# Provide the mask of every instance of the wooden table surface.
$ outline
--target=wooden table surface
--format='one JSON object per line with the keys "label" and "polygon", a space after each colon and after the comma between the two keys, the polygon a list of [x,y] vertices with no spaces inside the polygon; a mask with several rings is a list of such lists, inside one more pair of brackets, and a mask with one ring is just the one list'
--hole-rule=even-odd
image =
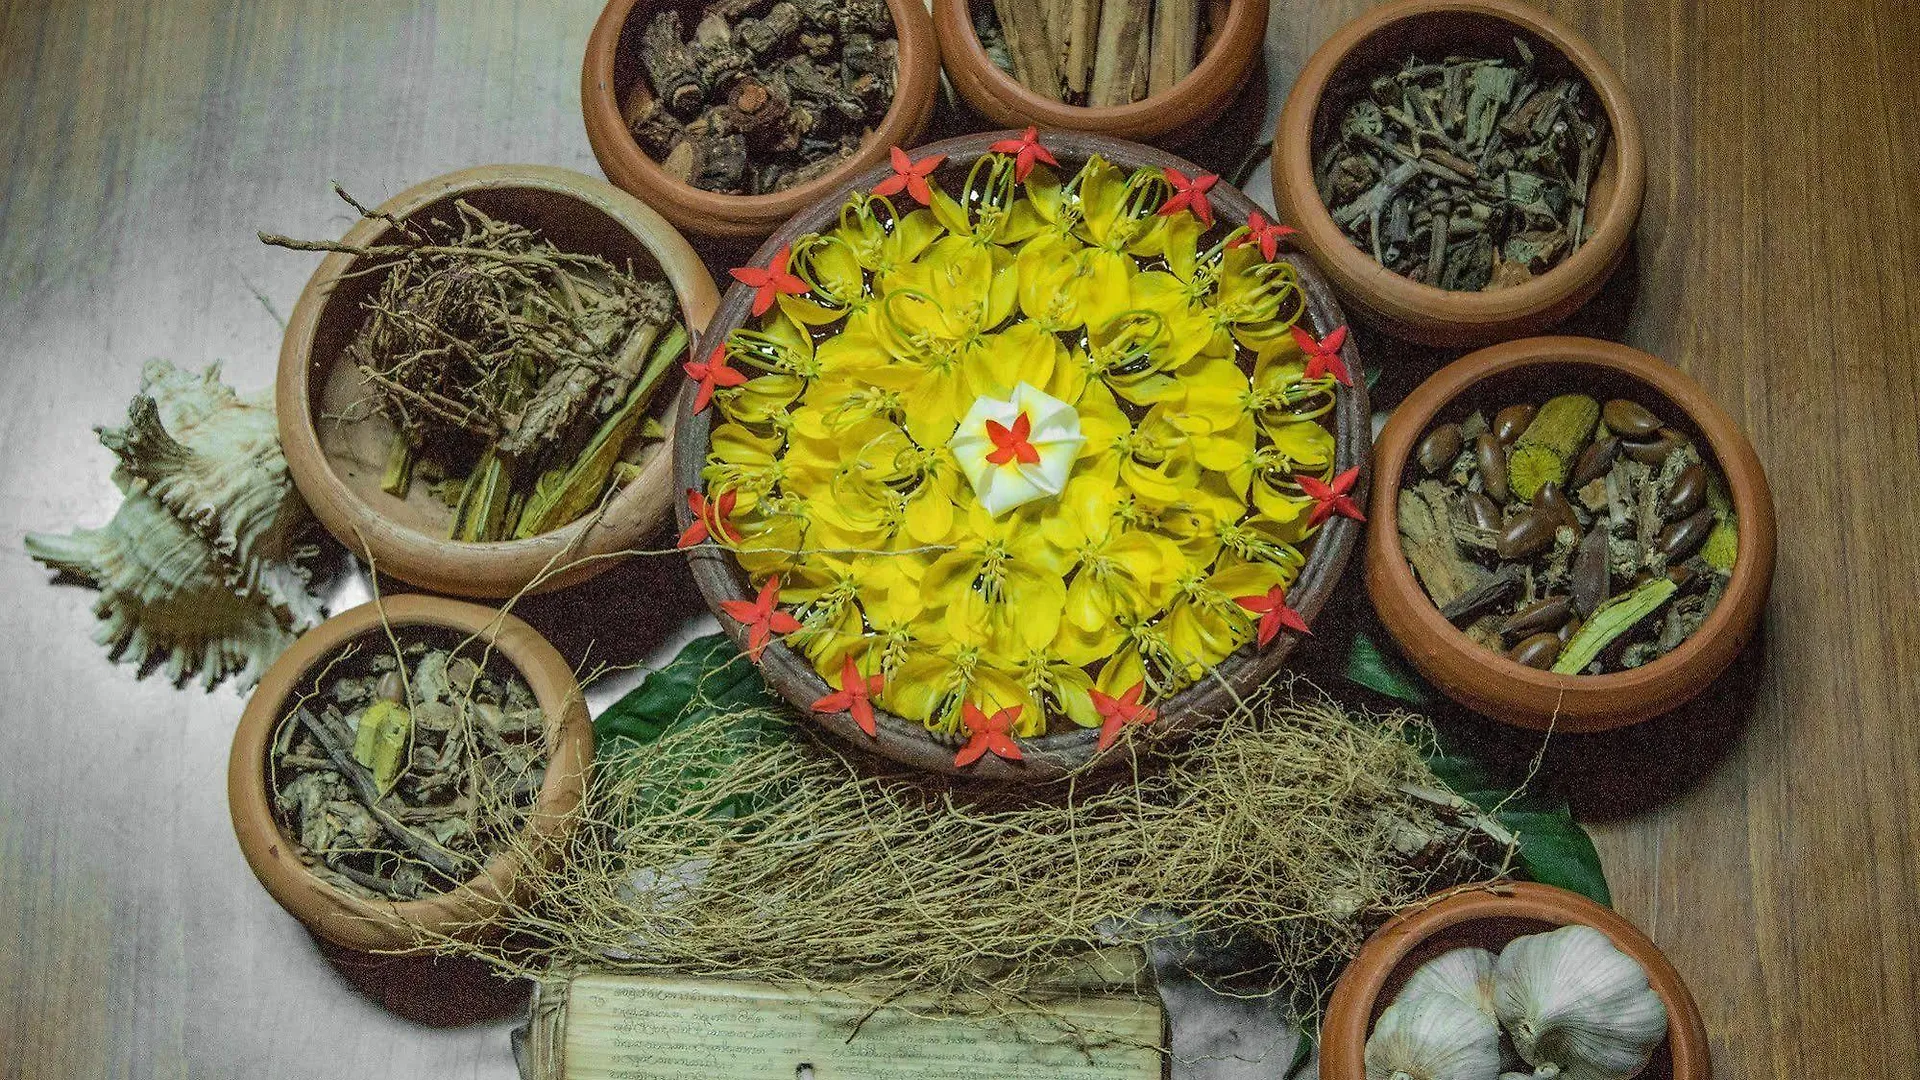
{"label": "wooden table surface", "polygon": [[[92,593],[58,586],[21,551],[21,532],[104,522],[117,500],[90,425],[118,421],[148,357],[197,367],[219,359],[242,389],[270,380],[283,317],[315,260],[261,247],[255,229],[331,237],[349,223],[327,180],[373,203],[426,176],[482,162],[545,162],[597,173],[577,113],[578,58],[597,8],[590,0],[448,3],[155,0],[11,0],[0,8],[0,365],[0,595],[0,681],[0,1077],[511,1077],[504,1021],[519,1001],[471,970],[367,965],[324,955],[253,881],[230,835],[222,776],[241,697],[137,680],[90,645]],[[1920,658],[1920,276],[1920,9],[1903,0],[1749,3],[1572,0],[1549,6],[1594,40],[1625,76],[1649,144],[1647,198],[1634,257],[1596,322],[1693,373],[1746,427],[1771,473],[1782,528],[1778,572],[1762,640],[1697,706],[1623,735],[1556,740],[1550,762],[1596,833],[1620,907],[1667,951],[1699,998],[1722,1077],[1920,1078]],[[623,597],[664,592],[667,610],[693,616],[699,605],[670,568],[617,575],[601,598],[562,597],[534,614],[549,626],[632,623]],[[1277,101],[1311,49],[1362,3],[1275,2],[1267,56]],[[637,657],[677,628],[651,624],[608,643]]]}

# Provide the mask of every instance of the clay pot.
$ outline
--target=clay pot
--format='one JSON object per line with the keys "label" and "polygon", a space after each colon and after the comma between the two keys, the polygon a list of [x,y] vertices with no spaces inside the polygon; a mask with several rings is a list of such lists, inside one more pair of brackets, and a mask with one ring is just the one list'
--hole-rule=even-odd
{"label": "clay pot", "polygon": [[1229,0],[1225,22],[1208,35],[1205,53],[1194,70],[1168,90],[1122,106],[1092,107],[1070,105],[1027,88],[989,59],[974,30],[971,16],[979,0],[933,0],[933,14],[948,78],[962,98],[994,124],[1017,128],[1033,125],[1179,146],[1197,136],[1234,101],[1260,59],[1268,17],[1268,0]]}
{"label": "clay pot", "polygon": [[[1774,509],[1764,469],[1748,440],[1696,382],[1672,366],[1624,345],[1587,338],[1541,337],[1506,343],[1469,354],[1427,379],[1397,408],[1375,443],[1379,482],[1372,491],[1366,562],[1368,590],[1384,625],[1413,665],[1450,697],[1479,712],[1527,728],[1582,732],[1612,729],[1664,713],[1700,693],[1729,664],[1757,628],[1772,580],[1776,539]],[[1396,497],[1418,441],[1438,418],[1459,419],[1475,406],[1493,407],[1575,391],[1606,399],[1623,396],[1638,400],[1688,434],[1725,476],[1739,523],[1739,552],[1726,593],[1701,627],[1675,650],[1638,669],[1599,675],[1561,675],[1526,667],[1473,641],[1445,620],[1418,582],[1400,547]]]}
{"label": "clay pot", "polygon": [[[365,318],[361,303],[378,288],[378,275],[348,276],[363,260],[346,253],[330,253],[321,261],[293,309],[282,344],[275,389],[279,431],[291,477],[319,520],[348,549],[385,572],[425,589],[486,599],[513,596],[537,581],[536,592],[578,582],[613,565],[609,553],[634,548],[665,519],[673,494],[667,485],[672,435],[644,452],[640,476],[621,491],[600,514],[526,540],[473,543],[447,540],[452,511],[417,482],[405,500],[388,494],[379,487],[393,427],[380,417],[341,421],[367,395],[360,377],[341,356]],[[682,320],[697,335],[718,302],[711,276],[682,236],[653,211],[609,184],[568,170],[543,166],[481,166],[441,176],[405,190],[382,204],[379,211],[404,218],[453,218],[453,200],[464,199],[490,215],[534,227],[563,250],[591,254],[661,274],[679,298]],[[379,244],[389,226],[362,218],[341,239],[348,245]],[[675,371],[657,399],[669,401]]]}
{"label": "clay pot", "polygon": [[[283,834],[274,816],[265,771],[273,734],[294,701],[310,691],[319,669],[347,644],[370,634],[383,646],[382,603],[369,603],[335,616],[301,637],[267,672],[247,704],[235,735],[228,770],[229,806],[235,832],[250,867],[276,901],[315,934],[338,945],[366,952],[423,951],[422,931],[474,939],[485,937],[488,912],[517,889],[522,862],[506,853],[493,856],[480,874],[457,890],[409,901],[376,901],[343,892],[310,871],[299,859],[297,842]],[[593,731],[579,686],[566,659],[521,619],[486,607],[418,594],[384,600],[385,623],[405,643],[410,628],[443,628],[463,636],[472,635],[520,673],[548,718],[551,757],[523,838],[539,850],[554,851],[574,827],[594,753]]]}
{"label": "clay pot", "polygon": [[825,175],[781,191],[763,195],[728,195],[703,190],[675,178],[642,150],[628,129],[621,109],[634,93],[648,93],[636,48],[646,20],[658,6],[650,0],[610,0],[590,34],[582,68],[581,104],[590,145],[604,173],[617,186],[637,196],[685,231],[706,236],[760,239],[829,192],[842,188],[849,177],[887,160],[890,147],[913,147],[931,119],[941,68],[939,45],[923,0],[887,0],[899,45],[895,99],[887,114],[854,154]]}
{"label": "clay pot", "polygon": [[1645,970],[1650,986],[1666,1006],[1669,1019],[1668,1040],[1657,1049],[1644,1077],[1671,1080],[1710,1080],[1711,1064],[1703,1022],[1693,998],[1674,967],[1646,936],[1617,913],[1573,892],[1527,881],[1463,886],[1393,919],[1369,938],[1338,980],[1321,1025],[1320,1074],[1323,1080],[1365,1080],[1365,1041],[1380,1013],[1392,1002],[1409,977],[1425,962],[1455,947],[1478,946],[1497,953],[1515,938],[1578,923],[1598,929]]}
{"label": "clay pot", "polygon": [[[1544,331],[1567,317],[1595,294],[1623,259],[1641,209],[1644,187],[1644,152],[1641,132],[1622,80],[1587,41],[1566,25],[1520,0],[1400,0],[1372,10],[1342,27],[1308,61],[1284,105],[1275,133],[1272,175],[1275,203],[1281,220],[1300,229],[1298,242],[1315,257],[1355,315],[1397,336],[1434,346],[1467,347]],[[1572,255],[1543,274],[1518,286],[1484,292],[1453,291],[1418,283],[1385,268],[1346,237],[1321,201],[1314,179],[1314,160],[1364,79],[1413,55],[1474,54],[1509,49],[1515,36],[1528,40],[1543,68],[1571,66],[1591,86],[1608,115],[1612,134],[1590,191],[1588,216],[1594,232]]]}
{"label": "clay pot", "polygon": [[[878,738],[867,736],[848,714],[812,713],[811,704],[833,692],[804,657],[777,639],[763,650],[760,668],[770,686],[801,711],[850,744],[923,769],[993,779],[1049,780],[1086,764],[1095,757],[1098,732],[1092,728],[1020,741],[1024,760],[1015,763],[990,755],[960,771],[953,766],[957,743],[932,736],[922,725],[876,709]],[[1221,679],[1207,678],[1158,706],[1160,729],[1171,731],[1189,727],[1231,709],[1235,696],[1262,684],[1280,668],[1293,644],[1293,634],[1284,634],[1262,651],[1248,645],[1216,668]],[[1323,527],[1287,599],[1310,622],[1329,600],[1361,531],[1358,522],[1338,515]],[[1363,467],[1356,494],[1365,490],[1370,426],[1363,369],[1351,337],[1341,353],[1355,385],[1339,389],[1331,421],[1336,437],[1336,470]],[[1194,170],[1192,163],[1146,146],[1093,135],[1048,132],[1041,141],[1060,161],[1063,172],[1077,168],[1095,152],[1125,169],[1143,167]],[[724,601],[754,599],[748,580],[729,552],[706,543],[688,552],[695,580],[726,633],[745,648],[746,628],[721,611]],[[692,413],[693,386],[680,394],[675,467],[676,489],[705,489],[700,473],[708,455],[714,410]],[[853,180],[771,236],[752,260],[758,266],[802,234],[831,229],[850,190],[869,188],[892,172],[881,167]],[[1345,323],[1339,307],[1310,259],[1289,252],[1280,257],[1294,264],[1307,305],[1302,321],[1319,338]],[[952,192],[990,145],[1020,133],[996,132],[955,138],[923,147],[916,156],[947,155],[940,177]],[[754,290],[738,285],[727,292],[700,348],[709,351],[748,320]],[[1228,228],[1244,223],[1257,206],[1223,182],[1210,192],[1214,213]],[[1104,759],[1111,764],[1124,757],[1123,743]],[[679,511],[683,529],[693,521],[683,504]]]}

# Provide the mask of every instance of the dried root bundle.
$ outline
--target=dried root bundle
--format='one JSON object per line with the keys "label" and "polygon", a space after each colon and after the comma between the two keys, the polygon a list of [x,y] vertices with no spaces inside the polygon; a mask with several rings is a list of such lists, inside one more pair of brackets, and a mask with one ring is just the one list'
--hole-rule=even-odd
{"label": "dried root bundle", "polygon": [[1093,947],[1179,937],[1198,943],[1196,973],[1311,1010],[1331,976],[1379,918],[1449,883],[1488,875],[1499,852],[1482,820],[1442,790],[1406,736],[1413,717],[1353,715],[1303,681],[1280,681],[1183,742],[1144,747],[1129,773],[1107,779],[1085,776],[1037,791],[972,787],[848,755],[780,722],[775,738],[747,741],[769,721],[765,713],[723,713],[602,761],[575,844],[534,878],[530,902],[506,914],[507,943],[465,947],[511,972],[532,974],[589,965],[639,973],[747,977],[808,985],[888,979],[965,1012],[1017,1003],[1055,961]]}

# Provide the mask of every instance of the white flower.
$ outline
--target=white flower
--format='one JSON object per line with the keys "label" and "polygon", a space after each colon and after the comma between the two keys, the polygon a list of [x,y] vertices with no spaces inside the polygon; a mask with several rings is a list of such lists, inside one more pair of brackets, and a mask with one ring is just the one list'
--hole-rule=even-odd
{"label": "white flower", "polygon": [[1028,502],[1059,495],[1085,440],[1075,408],[1021,381],[1006,401],[984,396],[976,399],[948,443],[964,475],[971,483],[983,508],[993,518]]}

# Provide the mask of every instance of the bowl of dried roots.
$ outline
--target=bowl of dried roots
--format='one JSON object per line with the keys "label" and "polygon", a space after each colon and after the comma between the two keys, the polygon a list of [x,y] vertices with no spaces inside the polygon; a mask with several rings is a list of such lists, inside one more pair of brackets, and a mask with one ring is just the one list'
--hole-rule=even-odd
{"label": "bowl of dried roots", "polygon": [[364,605],[336,616],[302,637],[266,674],[243,714],[233,743],[228,778],[230,813],[244,855],[267,891],[315,935],[351,949],[386,952],[424,949],[429,938],[484,938],[500,905],[515,894],[531,860],[545,861],[572,830],[593,754],[593,732],[579,687],[562,655],[522,620],[490,608],[410,594]]}

